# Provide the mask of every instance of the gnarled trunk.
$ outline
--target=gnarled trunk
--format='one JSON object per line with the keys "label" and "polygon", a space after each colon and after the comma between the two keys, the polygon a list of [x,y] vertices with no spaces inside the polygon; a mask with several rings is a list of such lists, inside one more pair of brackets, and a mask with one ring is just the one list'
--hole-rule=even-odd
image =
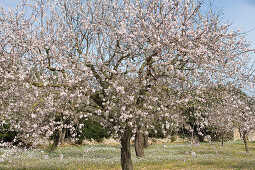
{"label": "gnarled trunk", "polygon": [[121,138],[121,162],[122,170],[133,170],[133,165],[131,157],[130,141],[132,134],[132,133],[131,129],[127,128],[126,129],[122,137]]}
{"label": "gnarled trunk", "polygon": [[144,156],[144,136],[142,132],[141,131],[137,131],[135,137],[135,148],[136,156],[139,158],[143,158]]}

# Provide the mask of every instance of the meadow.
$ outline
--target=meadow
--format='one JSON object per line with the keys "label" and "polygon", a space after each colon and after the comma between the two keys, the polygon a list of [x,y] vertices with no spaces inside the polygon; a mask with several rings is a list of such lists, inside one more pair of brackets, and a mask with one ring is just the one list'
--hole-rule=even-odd
{"label": "meadow", "polygon": [[[165,169],[255,169],[255,143],[248,143],[249,149],[249,153],[245,154],[243,142],[239,141],[233,142],[226,142],[224,146],[219,143],[202,143],[198,144],[180,143],[151,144],[145,151],[146,158],[139,159],[135,157],[134,149],[132,146],[132,157],[134,165],[134,169],[140,170],[141,169],[147,170],[148,169],[156,170]],[[120,164],[120,146],[102,145],[81,145],[77,146],[60,147],[53,152],[49,152],[45,149],[33,149],[29,150],[23,149],[6,149],[0,148],[0,169],[77,169],[106,169],[108,170],[121,169]]]}

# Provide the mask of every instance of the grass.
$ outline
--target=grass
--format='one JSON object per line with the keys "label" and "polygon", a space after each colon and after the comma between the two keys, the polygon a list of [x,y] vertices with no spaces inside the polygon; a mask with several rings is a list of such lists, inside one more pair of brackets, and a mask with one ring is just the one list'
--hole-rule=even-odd
{"label": "grass", "polygon": [[[226,142],[224,147],[219,144],[221,143],[202,143],[198,145],[192,145],[185,143],[154,144],[145,150],[145,154],[146,158],[141,159],[135,158],[134,148],[132,148],[132,156],[134,165],[134,169],[140,170],[144,169],[145,170],[150,169],[154,170],[169,169],[234,169],[255,169],[255,143],[250,143],[248,144],[250,151],[248,154],[245,153],[243,143],[241,142]],[[51,153],[47,153],[46,151],[41,149],[25,150],[19,149],[14,150],[0,149],[0,169],[74,169],[78,170],[79,169],[120,169],[120,146],[92,145],[86,145],[84,146],[80,146],[60,147],[55,151]]]}

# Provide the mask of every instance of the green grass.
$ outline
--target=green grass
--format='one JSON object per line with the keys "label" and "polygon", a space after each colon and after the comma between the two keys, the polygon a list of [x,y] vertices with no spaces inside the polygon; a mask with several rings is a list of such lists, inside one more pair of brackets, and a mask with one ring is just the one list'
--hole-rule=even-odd
{"label": "green grass", "polygon": [[[146,158],[138,159],[135,157],[134,148],[132,148],[132,154],[134,165],[134,169],[140,170],[141,169],[147,170],[148,169],[156,170],[167,169],[255,169],[255,143],[250,143],[248,144],[250,152],[247,155],[244,150],[243,142],[227,142],[224,147],[219,144],[221,143],[204,143],[197,145],[191,145],[187,143],[175,144],[171,143],[163,145],[164,144],[156,144],[149,146],[149,148],[145,150],[145,154]],[[95,146],[88,145],[82,146],[61,147],[52,153],[48,153],[43,150],[38,149],[30,150],[12,150],[0,149],[0,169],[77,169],[120,169],[120,146],[95,145]],[[63,159],[60,159],[60,154],[63,154]]]}

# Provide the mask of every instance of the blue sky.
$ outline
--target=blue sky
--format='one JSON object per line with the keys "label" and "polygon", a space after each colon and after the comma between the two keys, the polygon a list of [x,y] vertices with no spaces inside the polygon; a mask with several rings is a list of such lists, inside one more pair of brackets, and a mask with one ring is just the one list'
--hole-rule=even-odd
{"label": "blue sky", "polygon": [[4,7],[15,7],[16,6],[18,2],[22,1],[20,0],[0,0],[0,4],[3,4]]}
{"label": "blue sky", "polygon": [[233,29],[237,29],[241,27],[242,31],[247,32],[246,36],[247,40],[253,41],[252,46],[252,48],[255,48],[255,0],[216,0],[214,1],[222,7],[223,16],[225,21],[232,24]]}

